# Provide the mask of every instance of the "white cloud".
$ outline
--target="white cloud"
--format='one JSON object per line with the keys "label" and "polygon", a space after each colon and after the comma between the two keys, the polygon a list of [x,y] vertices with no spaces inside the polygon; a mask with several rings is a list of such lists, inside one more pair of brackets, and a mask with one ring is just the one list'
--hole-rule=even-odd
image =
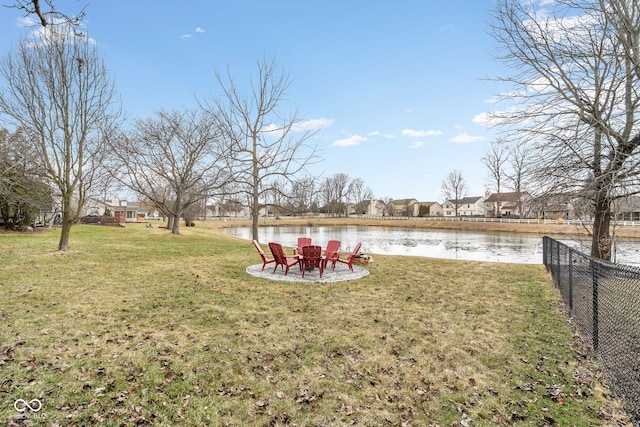
{"label": "white cloud", "polygon": [[[189,39],[193,38],[193,35],[190,33],[188,33],[181,36],[179,37],[182,39]],[[204,33],[207,31],[201,27],[197,27],[193,30],[197,33]]]}
{"label": "white cloud", "polygon": [[404,129],[401,131],[402,135],[412,137],[421,137],[438,136],[442,135],[442,131],[436,130],[418,130],[408,129]]}
{"label": "white cloud", "polygon": [[482,136],[472,136],[465,132],[462,133],[450,139],[451,142],[458,143],[470,143],[480,141],[484,141],[486,138]]}
{"label": "white cloud", "polygon": [[395,137],[391,134],[384,134],[379,131],[376,130],[367,134],[368,137],[382,136],[381,137],[389,139],[393,138]]}
{"label": "white cloud", "polygon": [[489,113],[484,112],[482,113],[477,114],[472,118],[472,122],[482,125],[487,126],[491,125],[492,119],[491,121],[491,117]]}
{"label": "white cloud", "polygon": [[271,132],[275,132],[277,131],[281,133],[280,130],[280,129],[276,124],[272,123],[270,123],[259,131],[267,133]]}
{"label": "white cloud", "polygon": [[416,142],[412,142],[409,147],[411,149],[423,148],[425,146],[425,142],[421,141],[414,141]]}
{"label": "white cloud", "polygon": [[323,118],[317,119],[311,119],[299,122],[294,125],[292,129],[295,132],[314,131],[322,129],[328,127],[332,125],[334,121],[333,119]]}
{"label": "white cloud", "polygon": [[359,135],[355,135],[348,138],[338,140],[332,143],[331,146],[335,146],[344,147],[349,146],[358,145],[368,140],[368,138],[364,136]]}
{"label": "white cloud", "polygon": [[16,25],[19,27],[33,27],[39,24],[32,18],[30,16],[26,16],[18,19]]}

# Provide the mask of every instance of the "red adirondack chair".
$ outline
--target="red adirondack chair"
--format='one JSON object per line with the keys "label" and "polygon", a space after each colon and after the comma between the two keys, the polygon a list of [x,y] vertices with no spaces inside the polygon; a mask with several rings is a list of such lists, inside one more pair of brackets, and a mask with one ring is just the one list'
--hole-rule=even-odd
{"label": "red adirondack chair", "polygon": [[299,263],[299,259],[296,257],[292,257],[286,256],[281,244],[274,242],[270,242],[269,247],[274,258],[276,266],[274,268],[274,273],[278,266],[282,266],[285,270],[285,275],[287,275],[290,267],[294,265]]}
{"label": "red adirondack chair", "polygon": [[302,249],[302,256],[303,254],[302,263],[302,276],[304,279],[305,271],[308,269],[318,269],[320,278],[322,278],[324,267],[325,261],[322,255],[322,250],[321,246],[304,246]]}
{"label": "red adirondack chair", "polygon": [[266,254],[265,253],[262,249],[258,242],[255,240],[253,240],[253,244],[261,257],[263,262],[263,265],[262,270],[265,270],[264,269],[267,264],[275,262],[275,258],[267,258]]}
{"label": "red adirondack chair", "polygon": [[326,247],[325,254],[324,267],[326,270],[328,262],[332,262],[332,269],[335,269],[335,265],[339,256],[339,249],[342,242],[335,240],[329,240]]}
{"label": "red adirondack chair", "polygon": [[300,237],[302,238],[298,238],[297,253],[298,254],[302,254],[302,249],[304,246],[308,246],[312,245],[312,239],[310,238],[304,237]]}
{"label": "red adirondack chair", "polygon": [[354,249],[350,254],[346,260],[344,260],[339,258],[335,261],[342,263],[347,264],[352,271],[353,271],[353,267],[352,266],[353,260],[359,252],[363,242],[359,242]]}

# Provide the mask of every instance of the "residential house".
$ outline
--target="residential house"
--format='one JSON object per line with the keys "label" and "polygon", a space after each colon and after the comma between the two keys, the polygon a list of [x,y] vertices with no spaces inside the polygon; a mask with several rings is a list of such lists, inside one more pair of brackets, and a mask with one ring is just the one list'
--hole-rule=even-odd
{"label": "residential house", "polygon": [[542,219],[565,220],[571,220],[577,218],[575,206],[572,201],[574,197],[568,194],[544,194],[535,198],[531,199],[530,204],[533,211],[537,213],[537,217]]}
{"label": "residential house", "polygon": [[141,202],[129,202],[126,200],[115,198],[108,201],[103,201],[96,199],[91,199],[85,204],[84,211],[86,216],[112,216],[121,218],[121,222],[143,222],[147,219],[156,219],[158,216],[157,212],[149,213],[147,208]]}
{"label": "residential house", "polygon": [[473,196],[455,200],[446,200],[443,205],[443,215],[446,217],[456,217],[456,206],[457,208],[457,216],[483,216],[485,211],[484,201],[484,197],[480,196]]}
{"label": "residential house", "polygon": [[630,196],[623,199],[617,200],[614,204],[613,209],[615,213],[615,218],[619,220],[632,221],[640,221],[640,196]]}
{"label": "residential house", "polygon": [[416,198],[411,199],[406,199],[390,200],[387,204],[387,208],[386,212],[391,216],[408,217],[417,217],[419,212],[420,205]]}
{"label": "residential house", "polygon": [[504,193],[493,193],[484,201],[486,217],[503,217],[507,216],[528,217],[532,216],[531,213],[531,197],[528,192],[508,192]]}
{"label": "residential house", "polygon": [[443,216],[443,205],[438,202],[433,202],[430,201],[426,202],[419,202],[419,210],[418,215],[434,217],[435,216]]}
{"label": "residential house", "polygon": [[382,200],[372,199],[365,202],[366,208],[364,213],[368,216],[384,216],[385,212],[385,204]]}

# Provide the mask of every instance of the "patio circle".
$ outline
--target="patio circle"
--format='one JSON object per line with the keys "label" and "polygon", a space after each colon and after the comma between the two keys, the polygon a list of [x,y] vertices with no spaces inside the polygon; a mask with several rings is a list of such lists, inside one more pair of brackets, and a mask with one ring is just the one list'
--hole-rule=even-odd
{"label": "patio circle", "polygon": [[299,268],[295,265],[290,267],[288,275],[285,276],[283,268],[279,267],[274,271],[273,264],[267,264],[263,272],[262,268],[263,264],[258,264],[247,267],[246,272],[252,276],[279,281],[298,282],[321,283],[329,283],[353,280],[359,279],[369,275],[369,271],[362,267],[353,264],[353,270],[352,272],[346,264],[337,263],[334,271],[330,265],[323,271],[323,277],[319,278],[319,271],[315,270],[305,272],[304,279]]}

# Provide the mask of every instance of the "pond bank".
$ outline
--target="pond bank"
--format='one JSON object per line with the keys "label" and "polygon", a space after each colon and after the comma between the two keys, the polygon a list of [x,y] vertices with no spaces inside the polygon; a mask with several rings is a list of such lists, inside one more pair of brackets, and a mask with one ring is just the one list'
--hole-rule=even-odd
{"label": "pond bank", "polygon": [[[311,218],[283,217],[279,219],[260,219],[259,226],[299,226],[303,225],[312,226],[363,226],[400,227],[428,229],[460,230],[471,231],[494,232],[528,233],[541,235],[566,236],[588,238],[590,232],[583,225],[565,224],[541,224],[484,222],[431,220],[417,219],[380,219],[345,217],[329,218],[309,217]],[[618,226],[613,230],[616,237],[640,239],[640,226]],[[220,221],[209,221],[208,223],[215,224],[221,227],[232,226],[251,226],[251,219],[227,219]]]}

